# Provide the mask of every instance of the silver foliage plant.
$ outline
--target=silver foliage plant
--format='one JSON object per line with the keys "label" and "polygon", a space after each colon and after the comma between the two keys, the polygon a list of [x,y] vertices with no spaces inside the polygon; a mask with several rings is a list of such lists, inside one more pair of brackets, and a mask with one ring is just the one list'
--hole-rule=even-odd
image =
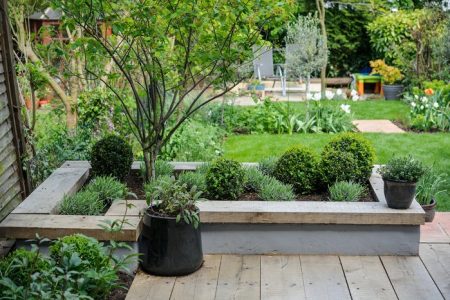
{"label": "silver foliage plant", "polygon": [[295,77],[306,77],[306,93],[309,93],[310,80],[311,74],[321,69],[326,64],[328,52],[325,46],[325,41],[320,29],[320,23],[317,14],[310,14],[306,16],[299,16],[296,22],[288,26],[286,38],[286,66],[288,74]]}

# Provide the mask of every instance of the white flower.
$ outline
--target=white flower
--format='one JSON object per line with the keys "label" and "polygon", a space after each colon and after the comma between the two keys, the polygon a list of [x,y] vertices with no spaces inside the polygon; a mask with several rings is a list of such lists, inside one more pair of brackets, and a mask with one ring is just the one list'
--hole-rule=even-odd
{"label": "white flower", "polygon": [[314,97],[313,96],[311,93],[307,93],[306,95],[306,99],[309,100],[310,100]]}
{"label": "white flower", "polygon": [[421,104],[420,109],[423,110],[424,108],[423,104],[422,106]]}
{"label": "white flower", "polygon": [[343,93],[342,89],[337,89],[336,91],[336,95],[339,96],[341,96]]}
{"label": "white flower", "polygon": [[424,96],[423,97],[422,95],[421,100],[423,103],[427,103],[428,99]]}
{"label": "white flower", "polygon": [[341,104],[340,107],[344,112],[349,114],[350,112],[350,105],[345,104]]}
{"label": "white flower", "polygon": [[352,90],[351,92],[351,96],[353,96],[358,95],[358,92],[356,90]]}
{"label": "white flower", "polygon": [[415,102],[411,102],[411,106],[414,107],[416,107],[416,103]]}
{"label": "white flower", "polygon": [[352,100],[354,101],[358,101],[359,100],[359,96],[358,95],[354,95],[353,97],[352,95]]}
{"label": "white flower", "polygon": [[418,95],[414,95],[414,98],[418,100],[419,98],[419,96]]}
{"label": "white flower", "polygon": [[434,102],[433,105],[433,107],[438,108],[439,106],[440,105],[436,102]]}
{"label": "white flower", "polygon": [[313,93],[313,98],[312,99],[316,101],[320,101],[321,100],[321,96],[320,93],[315,93],[314,95]]}
{"label": "white flower", "polygon": [[329,100],[333,99],[334,95],[335,94],[331,91],[328,91],[328,89],[325,93],[325,97]]}

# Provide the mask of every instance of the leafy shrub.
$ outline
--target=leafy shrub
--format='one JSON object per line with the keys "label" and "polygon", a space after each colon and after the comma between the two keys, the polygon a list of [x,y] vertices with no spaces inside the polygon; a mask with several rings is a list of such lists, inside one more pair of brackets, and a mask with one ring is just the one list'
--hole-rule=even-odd
{"label": "leafy shrub", "polygon": [[57,263],[61,263],[64,258],[69,258],[69,260],[72,253],[77,253],[82,262],[79,266],[80,270],[87,268],[93,268],[98,270],[111,267],[111,263],[107,254],[101,243],[94,239],[80,234],[75,234],[73,235],[66,236],[55,241],[49,248],[49,252],[51,256]]}
{"label": "leafy shrub", "polygon": [[420,178],[426,171],[424,167],[421,162],[410,156],[396,157],[392,158],[388,163],[380,168],[379,172],[384,180],[388,180],[406,182],[417,182]]}
{"label": "leafy shrub", "polygon": [[376,74],[381,75],[383,80],[385,84],[389,85],[390,84],[396,84],[394,83],[399,82],[405,77],[401,73],[399,69],[395,67],[387,65],[383,60],[379,59],[378,60],[370,61],[370,66],[372,67],[372,71],[371,74]]}
{"label": "leafy shrub", "polygon": [[50,268],[50,264],[41,254],[34,250],[17,249],[17,250],[9,254],[4,258],[0,260],[0,278],[8,278],[14,282],[20,283],[24,285],[30,284],[32,275],[37,272],[41,272]]}
{"label": "leafy shrub", "polygon": [[100,200],[106,205],[110,205],[113,201],[119,199],[123,199],[127,195],[128,191],[126,185],[114,178],[109,176],[100,176],[95,178],[86,186],[85,190],[93,193],[97,193]]}
{"label": "leafy shrub", "polygon": [[174,169],[172,165],[165,161],[159,160],[158,159],[155,163],[155,172],[157,177],[160,176],[169,176],[173,174],[173,171]]}
{"label": "leafy shrub", "polygon": [[[150,209],[156,212],[160,215],[171,217],[175,217],[177,222],[183,221],[187,224],[192,224],[196,229],[198,226],[200,221],[198,208],[196,206],[196,202],[200,200],[201,193],[203,192],[198,190],[196,186],[188,189],[186,184],[182,184],[176,181],[174,177],[163,176],[158,178],[151,183],[146,185],[145,187],[147,198],[147,202],[150,206]],[[156,205],[154,201],[159,201]]]}
{"label": "leafy shrub", "polygon": [[337,181],[352,181],[362,183],[366,181],[370,177],[373,166],[375,156],[373,147],[368,140],[361,136],[350,133],[341,134],[332,140],[325,146],[321,155],[320,167],[320,171],[323,183],[327,185],[331,185]]}
{"label": "leafy shrub", "polygon": [[59,207],[59,214],[64,215],[101,215],[104,211],[106,207],[105,202],[100,198],[99,193],[87,190],[82,190],[75,194],[70,196],[65,195]]}
{"label": "leafy shrub", "polygon": [[[114,251],[123,246],[123,242],[106,247],[95,240],[79,235],[65,237],[53,243],[50,247],[50,256],[46,257],[39,255],[40,244],[49,240],[43,239],[32,245],[32,251],[18,250],[14,252],[4,260],[0,262],[0,286],[2,290],[2,298],[9,299],[106,299],[112,290],[121,287],[118,281],[118,272],[125,270],[125,266],[129,261],[129,256],[122,258],[112,258]],[[8,271],[4,272],[3,266],[7,266]]]}
{"label": "leafy shrub", "polygon": [[218,159],[210,165],[210,167],[206,174],[206,183],[208,195],[214,199],[222,200],[226,199],[231,200],[237,199],[243,191],[245,180],[245,172],[241,166],[241,164],[232,160],[222,159]]}
{"label": "leafy shrub", "polygon": [[186,184],[187,188],[190,189],[194,187],[194,186],[197,187],[197,190],[202,191],[204,191],[203,192],[207,190],[206,185],[206,181],[205,174],[201,172],[191,172],[187,171],[179,175],[178,180],[178,181],[181,185]]}
{"label": "leafy shrub", "polygon": [[164,147],[159,158],[170,161],[210,161],[223,153],[222,144],[224,132],[220,127],[206,122],[200,122],[196,120],[188,120],[179,128]]}
{"label": "leafy shrub", "polygon": [[421,205],[425,205],[430,204],[432,200],[436,198],[437,195],[447,192],[447,187],[448,185],[445,173],[440,173],[432,168],[427,170],[424,174],[419,180],[417,184],[416,191],[416,199]]}
{"label": "leafy shrub", "polygon": [[278,157],[271,156],[263,159],[258,163],[258,169],[264,174],[269,176],[273,176],[277,161],[278,161]]}
{"label": "leafy shrub", "polygon": [[296,193],[301,194],[307,194],[315,190],[317,186],[318,172],[318,161],[315,154],[309,149],[302,146],[291,149],[281,156],[276,165],[274,173],[275,178],[284,183],[292,185]]}
{"label": "leafy shrub", "polygon": [[274,178],[266,176],[263,181],[258,194],[261,199],[267,201],[290,201],[295,199],[295,194],[294,194],[292,185],[288,184],[284,184]]}
{"label": "leafy shrub", "polygon": [[97,142],[93,147],[91,155],[91,161],[92,171],[95,176],[113,176],[122,181],[129,174],[133,160],[133,154],[130,145],[123,139],[115,135],[111,135],[104,138]]}
{"label": "leafy shrub", "polygon": [[349,181],[340,181],[333,184],[329,189],[330,201],[347,201],[354,202],[359,200],[365,193],[365,188],[363,185]]}

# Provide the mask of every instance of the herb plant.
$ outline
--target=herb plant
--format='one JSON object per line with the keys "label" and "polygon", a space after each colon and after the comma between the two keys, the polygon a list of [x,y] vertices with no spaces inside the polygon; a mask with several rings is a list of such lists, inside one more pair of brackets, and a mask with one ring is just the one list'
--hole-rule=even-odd
{"label": "herb plant", "polygon": [[403,182],[417,182],[425,172],[426,170],[425,168],[419,160],[417,160],[410,155],[409,156],[395,157],[390,160],[387,164],[379,169],[379,172],[384,180],[398,181]]}
{"label": "herb plant", "polygon": [[264,174],[269,176],[273,176],[275,170],[276,164],[278,160],[278,157],[271,156],[263,159],[258,163],[258,169]]}
{"label": "herb plant", "polygon": [[181,184],[172,177],[163,176],[158,178],[153,182],[151,182],[145,186],[147,203],[149,204],[149,210],[155,213],[163,216],[176,218],[177,223],[182,221],[188,224],[192,224],[196,229],[198,226],[200,221],[198,208],[195,206],[197,201],[201,200],[202,191],[199,191],[196,186],[188,189],[186,184]]}
{"label": "herb plant", "polygon": [[329,189],[330,201],[346,201],[353,202],[357,201],[365,194],[366,190],[364,186],[358,183],[353,182],[349,181],[340,181],[333,184]]}
{"label": "herb plant", "polygon": [[207,190],[206,185],[206,178],[204,173],[196,171],[193,172],[187,171],[185,172],[184,172],[179,175],[177,180],[181,185],[186,184],[187,188],[190,189],[194,187],[195,186],[200,191],[205,191]]}

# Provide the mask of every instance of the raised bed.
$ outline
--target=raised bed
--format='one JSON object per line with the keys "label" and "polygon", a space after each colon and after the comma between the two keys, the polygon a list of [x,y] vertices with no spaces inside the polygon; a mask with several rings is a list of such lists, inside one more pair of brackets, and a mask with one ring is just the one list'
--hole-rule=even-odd
{"label": "raised bed", "polygon": [[[375,199],[379,202],[359,202],[353,203],[303,201],[299,202],[253,201],[205,201],[199,203],[204,253],[239,254],[328,254],[351,255],[417,255],[419,250],[420,225],[424,223],[424,212],[415,200],[410,209],[404,210],[396,210],[388,208],[385,202],[382,178],[374,171],[369,181]],[[67,162],[57,170],[5,219],[0,225],[0,237],[23,239],[33,238],[38,234],[52,239],[78,232],[103,240],[137,241],[140,231],[140,211],[146,207],[145,201],[141,200],[130,201],[136,206],[128,212],[126,217],[131,225],[125,225],[122,233],[106,233],[99,225],[102,220],[114,220],[123,217],[125,207],[122,202],[115,202],[104,216],[61,216],[54,213],[64,194],[73,194],[81,188],[88,177],[90,167],[89,162],[79,162]],[[175,172],[194,171],[200,163],[173,163]],[[140,169],[140,163],[133,163],[133,169]],[[245,165],[251,166],[256,164],[249,163]]]}

